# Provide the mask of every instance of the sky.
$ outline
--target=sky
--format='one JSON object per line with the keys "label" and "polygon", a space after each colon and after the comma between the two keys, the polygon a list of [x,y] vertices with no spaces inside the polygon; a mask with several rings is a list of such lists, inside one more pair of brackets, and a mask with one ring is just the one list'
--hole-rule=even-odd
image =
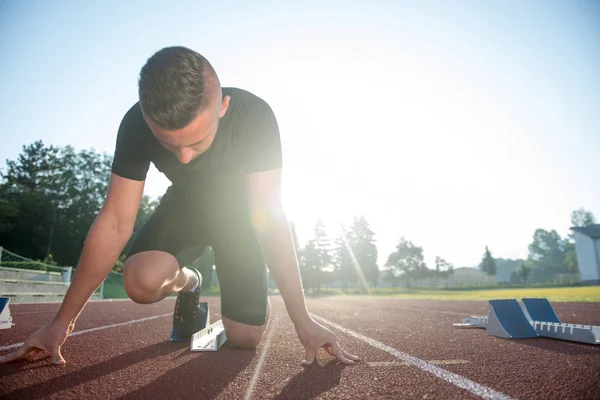
{"label": "sky", "polygon": [[[364,215],[375,233],[381,267],[402,236],[422,248],[431,269],[437,255],[459,267],[478,265],[488,245],[494,257],[525,258],[536,228],[555,230],[563,236],[569,234],[571,211],[583,207],[600,217],[600,1],[473,1],[302,1],[205,2],[191,1],[87,1],[0,0],[0,169],[34,141],[113,154],[118,127],[125,112],[137,101],[137,80],[140,68],[153,53],[166,46],[184,45],[204,54],[215,68],[223,86],[243,87],[267,101],[275,112],[281,132],[284,162],[283,200],[289,219],[295,223],[301,245],[312,236],[316,218],[322,218],[333,237],[341,221],[348,225],[355,216]],[[155,198],[167,189],[169,181],[152,167],[144,191]]]}

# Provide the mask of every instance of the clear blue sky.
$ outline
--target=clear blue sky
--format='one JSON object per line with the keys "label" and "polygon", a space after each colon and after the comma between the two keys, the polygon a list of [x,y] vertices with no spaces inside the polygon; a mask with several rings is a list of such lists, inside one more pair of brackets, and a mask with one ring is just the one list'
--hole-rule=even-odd
{"label": "clear blue sky", "polygon": [[[535,228],[555,229],[562,235],[568,234],[571,210],[584,206],[600,218],[600,1],[494,1],[284,2],[114,1],[5,1],[0,1],[0,168],[6,159],[15,159],[22,147],[40,139],[49,144],[113,153],[117,128],[124,113],[136,100],[137,73],[149,55],[168,45],[184,45],[199,51],[213,63],[224,85],[247,88],[270,103],[277,114],[283,139],[285,168],[285,200],[290,218],[297,223],[301,242],[305,242],[318,215],[332,228],[336,220],[348,221],[355,214],[364,213],[376,233],[382,264],[401,235],[424,247],[429,266],[437,254],[458,266],[477,264],[487,244],[495,257],[525,257]],[[152,169],[145,192],[156,197],[165,190],[169,182]]]}

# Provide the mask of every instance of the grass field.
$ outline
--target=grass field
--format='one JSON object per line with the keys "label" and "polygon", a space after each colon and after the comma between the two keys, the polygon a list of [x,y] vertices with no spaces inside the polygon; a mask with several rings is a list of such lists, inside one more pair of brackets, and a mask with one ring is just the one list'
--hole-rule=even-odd
{"label": "grass field", "polygon": [[[377,296],[386,296],[416,299],[457,300],[483,300],[515,298],[520,299],[524,297],[546,297],[549,301],[562,302],[600,302],[600,286],[573,286],[569,287],[531,288],[506,288],[475,290],[471,289],[461,290],[447,290],[441,289],[437,290],[427,289],[422,290],[418,289],[399,289],[395,290],[388,288],[373,289],[370,294]],[[363,291],[356,289],[351,289],[345,294],[341,290],[335,289],[322,290],[319,296],[336,295],[368,295]]]}

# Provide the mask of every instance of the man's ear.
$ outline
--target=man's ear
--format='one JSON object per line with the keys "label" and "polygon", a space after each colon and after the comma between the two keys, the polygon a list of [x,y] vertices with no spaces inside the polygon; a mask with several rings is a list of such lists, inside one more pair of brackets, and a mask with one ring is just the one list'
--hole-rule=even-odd
{"label": "man's ear", "polygon": [[230,100],[230,96],[225,96],[222,101],[221,106],[220,114],[220,118],[223,118],[226,113],[228,109]]}

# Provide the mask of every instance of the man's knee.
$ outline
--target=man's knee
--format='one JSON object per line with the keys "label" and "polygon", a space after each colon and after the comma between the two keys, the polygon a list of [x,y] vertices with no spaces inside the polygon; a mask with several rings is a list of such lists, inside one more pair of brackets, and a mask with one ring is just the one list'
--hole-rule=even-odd
{"label": "man's knee", "polygon": [[256,349],[262,340],[263,332],[249,332],[231,331],[227,331],[227,339],[233,346],[237,348],[251,350]]}
{"label": "man's knee", "polygon": [[123,273],[123,279],[124,287],[130,299],[137,303],[144,304],[148,304],[156,302],[159,298],[160,291],[165,281],[169,279],[170,275],[176,274],[179,266],[176,260],[173,256],[163,252],[143,252],[131,256],[125,263]]}
{"label": "man's knee", "polygon": [[223,317],[223,321],[227,337],[227,341],[236,348],[245,349],[255,349],[261,342],[265,329],[266,324],[262,326],[254,326],[236,322]]}

